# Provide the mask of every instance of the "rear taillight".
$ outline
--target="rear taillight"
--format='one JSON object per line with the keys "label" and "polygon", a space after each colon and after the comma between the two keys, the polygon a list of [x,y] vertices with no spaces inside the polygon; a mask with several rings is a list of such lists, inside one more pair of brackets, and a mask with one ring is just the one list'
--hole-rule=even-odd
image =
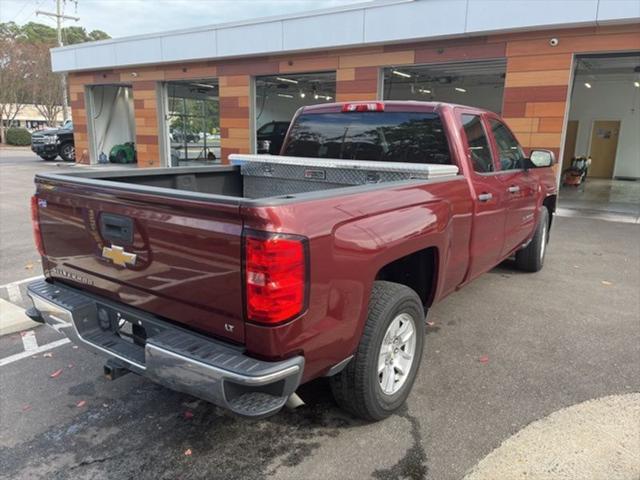
{"label": "rear taillight", "polygon": [[342,112],[365,112],[369,111],[378,112],[384,112],[384,103],[380,102],[368,102],[366,103],[347,103],[342,106]]}
{"label": "rear taillight", "polygon": [[34,238],[35,243],[37,250],[41,256],[45,256],[45,254],[39,220],[39,198],[35,195],[31,197],[31,216]]}
{"label": "rear taillight", "polygon": [[292,319],[302,313],[306,307],[308,266],[307,265],[307,240],[302,237],[278,234],[267,234],[260,232],[247,232],[244,237],[244,250],[245,254],[244,271],[246,294],[246,313],[248,321],[272,325]]}

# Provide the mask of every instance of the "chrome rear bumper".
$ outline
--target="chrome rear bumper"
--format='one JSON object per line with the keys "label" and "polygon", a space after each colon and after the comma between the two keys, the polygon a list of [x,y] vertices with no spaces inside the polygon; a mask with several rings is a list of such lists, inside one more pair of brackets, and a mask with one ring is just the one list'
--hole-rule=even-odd
{"label": "chrome rear bumper", "polygon": [[[116,360],[126,368],[175,390],[191,394],[241,415],[253,417],[267,416],[280,410],[299,385],[304,366],[304,357],[298,356],[277,362],[267,362],[249,357],[241,349],[174,326],[143,312],[86,293],[60,284],[53,284],[42,280],[29,284],[28,291],[35,308],[46,323],[69,338],[75,343],[104,356]],[[120,336],[109,320],[114,314],[146,332],[146,339],[137,343]]]}

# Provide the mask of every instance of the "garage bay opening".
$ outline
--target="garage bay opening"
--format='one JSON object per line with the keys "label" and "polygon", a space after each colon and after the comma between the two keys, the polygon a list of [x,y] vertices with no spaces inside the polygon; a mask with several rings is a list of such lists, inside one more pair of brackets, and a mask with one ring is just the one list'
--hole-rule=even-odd
{"label": "garage bay opening", "polygon": [[[134,108],[132,87],[128,85],[95,85],[88,88],[89,114],[89,127],[92,133],[90,136],[93,153],[91,157],[95,163],[136,164],[135,139],[136,133],[135,129]],[[78,157],[85,152],[77,152]]]}
{"label": "garage bay opening", "polygon": [[566,209],[629,216],[634,219],[640,216],[640,108],[640,52],[631,52],[626,54],[585,55],[576,58],[574,79],[563,153],[560,197],[561,207]]}
{"label": "garage bay opening", "polygon": [[266,76],[256,77],[255,86],[255,111],[256,152],[278,155],[291,120],[297,109],[304,106],[324,103],[335,102],[336,90],[336,72],[322,72],[320,73],[298,74],[285,74],[274,76]]}

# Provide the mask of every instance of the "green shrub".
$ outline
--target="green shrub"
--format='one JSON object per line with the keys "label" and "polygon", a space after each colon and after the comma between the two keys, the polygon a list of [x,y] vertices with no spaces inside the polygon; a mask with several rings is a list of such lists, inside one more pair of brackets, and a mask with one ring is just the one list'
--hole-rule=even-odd
{"label": "green shrub", "polygon": [[12,145],[23,146],[31,144],[31,133],[27,129],[23,128],[9,128],[6,132],[6,138],[7,144]]}

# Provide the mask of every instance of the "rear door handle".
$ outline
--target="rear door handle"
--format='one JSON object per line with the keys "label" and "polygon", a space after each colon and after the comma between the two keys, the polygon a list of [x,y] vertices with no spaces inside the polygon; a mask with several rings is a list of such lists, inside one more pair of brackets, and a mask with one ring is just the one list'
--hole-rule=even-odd
{"label": "rear door handle", "polygon": [[520,191],[520,187],[518,186],[511,186],[506,190],[510,193],[516,193]]}
{"label": "rear door handle", "polygon": [[492,193],[482,193],[478,195],[478,200],[481,202],[486,202],[492,199],[493,197]]}

